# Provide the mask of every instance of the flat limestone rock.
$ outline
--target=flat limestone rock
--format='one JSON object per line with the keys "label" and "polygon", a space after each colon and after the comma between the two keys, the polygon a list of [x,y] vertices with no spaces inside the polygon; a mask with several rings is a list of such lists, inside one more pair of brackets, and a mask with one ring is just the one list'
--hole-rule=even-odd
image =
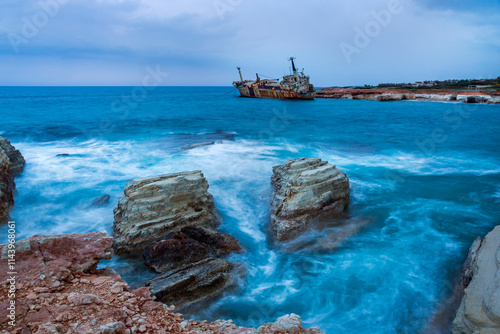
{"label": "flat limestone rock", "polygon": [[476,240],[472,246],[463,272],[470,277],[470,273],[472,270],[472,278],[464,291],[464,295],[452,325],[452,333],[457,334],[482,333],[487,334],[500,333],[500,225],[487,235],[478,248],[479,242]]}
{"label": "flat limestone rock", "polygon": [[114,211],[114,235],[115,239],[114,248],[117,253],[129,253],[142,251],[151,243],[161,239],[170,233],[190,225],[210,227],[215,227],[219,225],[218,214],[214,204],[213,197],[208,191],[209,186],[201,171],[176,173],[147,178],[136,179],[129,182],[126,186],[124,193]]}
{"label": "flat limestone rock", "polygon": [[349,181],[346,175],[338,170],[334,165],[317,158],[302,158],[288,161],[283,165],[273,167],[273,174],[271,182],[275,189],[271,207],[271,226],[274,235],[278,241],[283,241],[294,237],[301,232],[307,229],[312,219],[322,217],[341,212],[348,206],[350,193],[349,186]]}

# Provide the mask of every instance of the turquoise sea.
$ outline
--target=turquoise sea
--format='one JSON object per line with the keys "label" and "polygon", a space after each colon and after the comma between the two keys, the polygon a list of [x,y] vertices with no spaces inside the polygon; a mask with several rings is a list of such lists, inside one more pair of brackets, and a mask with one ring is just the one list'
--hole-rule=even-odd
{"label": "turquoise sea", "polygon": [[[97,231],[112,232],[113,210],[127,182],[133,178],[200,169],[206,177],[223,221],[220,230],[238,238],[248,251],[230,259],[244,263],[248,272],[239,289],[231,291],[190,317],[211,320],[221,318],[232,319],[240,326],[255,326],[289,313],[300,314],[306,327],[319,326],[327,333],[407,333],[446,332],[446,319],[431,320],[451,293],[470,244],[478,236],[483,236],[500,222],[500,106],[429,102],[381,102],[338,100],[288,101],[238,98],[230,87],[160,87],[147,91],[131,87],[0,87],[0,134],[11,140],[28,161],[24,173],[16,179],[17,191],[12,219],[17,222],[18,239],[34,235]],[[319,157],[335,164],[349,176],[351,184],[351,205],[344,215],[319,222],[316,227],[294,242],[278,247],[268,239],[269,204],[272,193],[270,182],[272,167],[291,159],[305,156]],[[132,285],[152,275],[137,260],[117,257],[108,262]],[[109,205],[101,208],[90,207],[91,200],[104,194],[112,195]],[[180,146],[215,140],[214,144],[181,152]],[[6,226],[0,226],[2,242],[7,240]]]}

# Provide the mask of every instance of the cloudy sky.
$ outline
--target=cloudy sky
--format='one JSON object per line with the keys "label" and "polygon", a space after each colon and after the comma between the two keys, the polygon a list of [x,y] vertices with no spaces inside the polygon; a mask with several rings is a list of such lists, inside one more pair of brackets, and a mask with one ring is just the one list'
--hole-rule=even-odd
{"label": "cloudy sky", "polygon": [[288,56],[295,56],[298,67],[303,68],[316,86],[376,84],[382,82],[411,82],[423,80],[455,78],[487,78],[500,76],[500,0],[287,0],[181,0],[0,0],[0,85],[140,85],[149,67],[169,73],[162,85],[229,85],[238,78],[236,66],[241,66],[245,78],[254,78],[256,72],[265,76],[278,78],[289,71]]}

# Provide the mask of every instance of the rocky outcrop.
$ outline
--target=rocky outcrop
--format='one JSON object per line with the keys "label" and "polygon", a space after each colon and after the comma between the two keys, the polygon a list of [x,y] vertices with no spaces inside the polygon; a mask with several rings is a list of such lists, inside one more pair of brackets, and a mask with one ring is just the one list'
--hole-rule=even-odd
{"label": "rocky outcrop", "polygon": [[186,226],[181,231],[170,234],[163,240],[151,244],[144,250],[143,255],[146,265],[151,268],[160,273],[175,269],[181,268],[182,266],[194,263],[212,256],[218,257],[227,255],[233,252],[241,251],[242,247],[238,240],[229,235],[218,232],[208,228],[193,226]]}
{"label": "rocky outcrop", "polygon": [[500,98],[498,97],[487,95],[481,94],[467,95],[461,94],[456,96],[456,100],[459,102],[470,103],[478,103],[495,104],[500,103]]}
{"label": "rocky outcrop", "polygon": [[404,89],[370,89],[348,88],[324,88],[316,91],[316,98],[344,99],[360,100],[383,101],[399,101],[406,100],[429,101],[439,101],[444,102],[455,101],[469,103],[475,103],[500,104],[500,94],[492,92],[440,90],[422,90],[412,91]]}
{"label": "rocky outcrop", "polygon": [[145,286],[149,287],[152,295],[164,303],[169,304],[174,304],[178,309],[185,310],[193,306],[199,306],[205,301],[209,300],[218,296],[231,287],[235,287],[238,268],[226,260],[213,257],[208,257],[198,262],[184,266],[176,270],[171,270],[157,276],[145,283]]}
{"label": "rocky outcrop", "polygon": [[151,288],[151,293],[160,300],[168,304],[174,304],[180,308],[187,308],[219,295],[235,284],[237,278],[245,274],[240,266],[216,257],[226,255],[231,252],[243,250],[240,244],[234,237],[206,228],[193,226],[188,226],[177,232],[171,234],[164,240],[159,241],[148,246],[143,253],[144,261],[150,267],[161,274],[143,284]]}
{"label": "rocky outcrop", "polygon": [[284,333],[292,333],[290,334],[298,333],[322,333],[319,328],[315,327],[308,330],[303,330],[301,318],[297,315],[292,313],[293,314],[286,315],[279,318],[273,323],[265,324],[261,326],[256,330],[252,331],[252,334],[261,334]]}
{"label": "rocky outcrop", "polygon": [[283,241],[294,237],[299,233],[307,229],[313,218],[322,217],[343,211],[349,205],[349,181],[346,175],[338,170],[334,165],[316,158],[302,158],[288,161],[283,165],[273,167],[272,185],[275,189],[271,207],[271,226],[276,240]]}
{"label": "rocky outcrop", "polygon": [[10,169],[11,173],[15,176],[21,173],[24,169],[25,161],[22,155],[19,150],[15,149],[12,145],[10,141],[5,138],[0,136],[0,149],[4,151],[8,158],[10,162]]}
{"label": "rocky outcrop", "polygon": [[[300,318],[293,314],[279,318],[275,323],[263,325],[257,329],[239,327],[230,320],[218,320],[214,322],[184,320],[182,314],[172,312],[174,309],[152,299],[148,288],[141,288],[133,290],[110,268],[96,270],[99,259],[109,259],[112,255],[112,239],[105,233],[90,233],[53,236],[37,236],[19,241],[15,245],[16,253],[15,282],[11,278],[6,269],[0,272],[0,287],[5,293],[0,294],[0,333],[24,334],[69,333],[151,333],[155,334],[184,333],[213,334],[217,333],[242,334],[292,333],[301,334],[309,334],[322,333],[317,329],[302,329]],[[7,269],[8,261],[8,245],[0,245],[0,266]],[[8,296],[12,281],[16,284],[15,299]],[[11,300],[15,300],[15,311],[11,314],[9,309]]]}
{"label": "rocky outcrop", "polygon": [[238,327],[230,320],[226,321],[218,320],[210,324],[206,324],[204,327],[200,326],[200,322],[192,321],[185,321],[182,323],[183,327],[186,331],[194,330],[198,333],[202,334],[206,333],[215,334],[292,334],[322,334],[321,330],[317,327],[306,329],[302,328],[302,320],[298,315],[291,313],[278,318],[274,323],[268,323],[263,325],[256,329],[253,329]]}
{"label": "rocky outcrop", "polygon": [[213,198],[208,192],[208,183],[200,171],[165,175],[131,181],[127,186],[115,212],[114,232],[116,237],[114,247],[119,252],[135,252],[143,250],[143,257],[147,266],[161,274],[142,284],[151,288],[151,293],[163,302],[186,308],[216,296],[234,284],[236,277],[232,274],[236,272],[234,265],[226,260],[217,258],[242,249],[237,240],[230,236],[211,229],[219,224],[217,212],[214,205]]}
{"label": "rocky outcrop", "polygon": [[479,239],[474,242],[471,248],[463,270],[463,276],[462,280],[465,291],[452,326],[452,333],[455,334],[483,333],[487,334],[500,333],[500,226],[497,226],[494,230],[487,235],[483,241]]}
{"label": "rocky outcrop", "polygon": [[10,210],[14,203],[13,196],[14,180],[12,175],[10,171],[10,162],[6,154],[0,148],[0,223],[4,223],[8,221],[9,215]]}
{"label": "rocky outcrop", "polygon": [[23,157],[19,151],[5,138],[0,136],[0,223],[8,222],[10,210],[14,204],[13,194],[15,190],[14,176],[19,174],[23,171],[25,162]]}
{"label": "rocky outcrop", "polygon": [[219,225],[218,215],[213,200],[213,196],[207,191],[209,186],[201,171],[193,171],[132,180],[128,183],[114,213],[114,222],[115,250],[119,253],[126,253],[142,251],[150,244],[183,227],[191,225],[211,227],[215,227]]}

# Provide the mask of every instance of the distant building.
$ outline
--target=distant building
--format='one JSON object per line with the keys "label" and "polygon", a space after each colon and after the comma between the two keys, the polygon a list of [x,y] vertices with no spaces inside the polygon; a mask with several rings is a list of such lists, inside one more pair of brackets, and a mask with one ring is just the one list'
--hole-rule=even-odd
{"label": "distant building", "polygon": [[481,90],[481,89],[493,87],[492,85],[469,85],[468,88],[468,90]]}

